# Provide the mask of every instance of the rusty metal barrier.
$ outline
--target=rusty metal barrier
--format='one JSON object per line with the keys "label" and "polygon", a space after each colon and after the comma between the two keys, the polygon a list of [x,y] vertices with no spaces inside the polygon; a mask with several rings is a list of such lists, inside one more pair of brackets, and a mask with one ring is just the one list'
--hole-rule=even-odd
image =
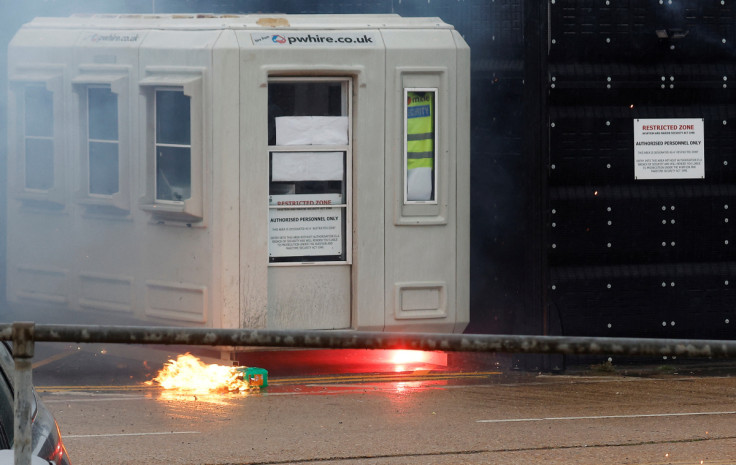
{"label": "rusty metal barrier", "polygon": [[348,349],[406,349],[434,351],[583,355],[648,356],[674,356],[688,358],[736,358],[736,341],[726,340],[663,339],[641,338],[610,338],[559,336],[470,334],[394,333],[339,330],[304,331],[125,326],[35,324],[27,322],[18,322],[11,324],[0,324],[0,340],[13,340],[16,371],[14,433],[15,465],[31,465],[31,427],[32,381],[31,364],[35,342],[61,342],[180,345],[283,347]]}

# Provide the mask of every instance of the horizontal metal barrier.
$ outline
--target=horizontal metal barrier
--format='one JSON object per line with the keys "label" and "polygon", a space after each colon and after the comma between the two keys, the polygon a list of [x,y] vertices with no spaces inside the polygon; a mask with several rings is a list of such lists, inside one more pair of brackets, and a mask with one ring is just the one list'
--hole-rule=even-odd
{"label": "horizontal metal barrier", "polygon": [[[643,338],[611,338],[559,336],[473,334],[395,333],[341,330],[299,331],[248,329],[226,329],[128,326],[66,325],[33,324],[32,339],[38,342],[61,342],[230,346],[325,348],[404,349],[470,352],[489,352],[551,354],[577,354],[635,356],[672,356],[698,358],[736,358],[736,340],[663,339]],[[0,340],[12,340],[13,324],[0,324]]]}
{"label": "horizontal metal barrier", "polygon": [[736,341],[724,340],[664,339],[642,338],[606,338],[561,336],[469,334],[397,333],[351,331],[347,330],[297,331],[163,327],[35,324],[27,322],[0,325],[0,340],[13,340],[16,372],[14,465],[31,465],[31,424],[32,388],[31,364],[35,342],[57,342],[227,346],[353,349],[407,349],[433,351],[584,355],[647,356],[674,356],[686,358],[736,358]]}

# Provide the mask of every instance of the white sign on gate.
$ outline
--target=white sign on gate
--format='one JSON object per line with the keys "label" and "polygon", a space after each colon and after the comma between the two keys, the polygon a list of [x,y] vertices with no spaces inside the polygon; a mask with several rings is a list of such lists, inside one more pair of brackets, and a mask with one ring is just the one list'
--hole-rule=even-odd
{"label": "white sign on gate", "polygon": [[704,165],[705,160],[704,143],[704,120],[700,118],[686,118],[682,119],[634,119],[634,147],[635,179],[640,180],[673,179],[701,179],[705,177]]}

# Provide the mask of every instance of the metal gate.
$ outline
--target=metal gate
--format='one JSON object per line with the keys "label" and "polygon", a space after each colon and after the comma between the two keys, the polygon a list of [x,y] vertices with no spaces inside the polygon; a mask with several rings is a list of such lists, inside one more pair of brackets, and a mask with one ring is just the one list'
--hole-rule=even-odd
{"label": "metal gate", "polygon": [[[559,321],[561,333],[571,335],[728,338],[734,333],[736,298],[736,164],[736,11],[730,2],[693,0],[639,1],[548,0],[547,61],[545,94],[548,138],[546,167],[545,256],[548,267],[547,297],[552,322]],[[637,166],[642,167],[641,137],[636,130],[637,119],[652,127],[666,127],[659,122],[693,122],[702,125],[702,134],[691,143],[704,147],[688,158],[703,171],[655,170],[637,180]],[[678,150],[658,148],[654,156],[660,164],[677,164]],[[654,137],[655,144],[674,144],[664,132]]]}

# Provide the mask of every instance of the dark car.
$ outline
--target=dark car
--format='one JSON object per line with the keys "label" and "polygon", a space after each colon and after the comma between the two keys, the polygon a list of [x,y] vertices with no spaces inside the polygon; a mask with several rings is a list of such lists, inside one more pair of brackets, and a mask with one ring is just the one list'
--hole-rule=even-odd
{"label": "dark car", "polygon": [[[36,395],[35,390],[33,394],[32,429],[32,441],[33,455],[55,465],[70,465],[69,457],[62,441],[59,428],[53,416]],[[3,341],[0,345],[0,450],[12,449],[13,445],[14,426],[14,394],[15,366],[10,345]],[[0,456],[0,465],[4,463],[4,457],[12,456],[9,452],[1,451]]]}

